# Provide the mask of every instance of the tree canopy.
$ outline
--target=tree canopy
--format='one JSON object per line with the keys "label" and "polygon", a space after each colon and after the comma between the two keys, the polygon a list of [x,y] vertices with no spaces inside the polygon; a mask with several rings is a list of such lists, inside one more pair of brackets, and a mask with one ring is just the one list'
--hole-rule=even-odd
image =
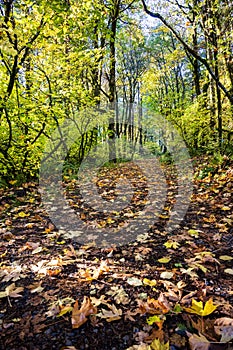
{"label": "tree canopy", "polygon": [[[112,160],[117,156],[114,146],[115,137],[126,137],[139,143],[147,143],[149,134],[148,121],[144,108],[159,113],[179,130],[191,154],[206,152],[211,153],[232,154],[233,56],[232,39],[232,3],[227,1],[198,0],[175,2],[164,0],[162,8],[159,2],[118,0],[53,1],[30,1],[2,0],[0,11],[1,17],[0,48],[1,62],[0,71],[1,79],[0,112],[1,124],[0,157],[1,185],[7,185],[10,181],[23,182],[37,177],[44,146],[54,129],[61,126],[65,120],[72,118],[86,108],[110,105],[114,112],[106,127],[97,126],[96,131],[83,132],[77,145],[76,160],[81,161],[92,145],[107,139]],[[71,161],[72,151],[67,158]],[[137,112],[133,110],[133,106],[137,106]],[[166,142],[157,138],[157,142]],[[81,116],[78,124],[82,124]]]}

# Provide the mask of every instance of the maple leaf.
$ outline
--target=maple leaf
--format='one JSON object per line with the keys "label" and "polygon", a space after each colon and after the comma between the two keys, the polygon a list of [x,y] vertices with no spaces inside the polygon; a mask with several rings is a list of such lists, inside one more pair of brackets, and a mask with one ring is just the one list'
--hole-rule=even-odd
{"label": "maple leaf", "polygon": [[148,317],[146,321],[147,321],[148,325],[153,325],[154,323],[159,327],[157,328],[162,329],[162,326],[164,322],[165,319],[166,321],[166,317],[163,315],[153,315],[155,316]]}
{"label": "maple leaf", "polygon": [[13,283],[4,289],[6,290],[2,292],[0,292],[0,298],[2,298],[7,297],[10,307],[12,307],[12,305],[10,301],[10,297],[16,298],[21,297],[23,296],[18,293],[20,293],[25,289],[22,287],[17,287],[16,288],[15,283]]}
{"label": "maple leaf", "polygon": [[98,305],[103,304],[107,305],[109,300],[104,299],[107,297],[105,295],[101,295],[101,297],[99,299],[95,297],[90,297],[91,301],[94,306],[100,306]]}
{"label": "maple leaf", "polygon": [[157,285],[157,281],[155,280],[150,280],[146,278],[143,279],[143,284],[145,285],[149,285],[147,286],[153,287]]}
{"label": "maple leaf", "polygon": [[74,329],[78,328],[87,321],[87,316],[91,315],[92,314],[96,314],[97,312],[97,308],[94,306],[93,305],[90,300],[87,296],[84,296],[84,298],[81,306],[79,310],[79,306],[78,301],[77,299],[75,303],[72,312],[72,328]]}
{"label": "maple leaf", "polygon": [[23,296],[17,293],[21,293],[24,289],[23,287],[17,287],[16,288],[15,283],[13,283],[7,287],[6,288],[4,292],[0,292],[0,298],[9,297],[18,298],[16,297],[21,297]]}
{"label": "maple leaf", "polygon": [[177,249],[180,245],[178,242],[169,240],[165,243],[164,242],[164,246],[168,249],[170,248]]}
{"label": "maple leaf", "polygon": [[122,311],[121,309],[117,309],[115,305],[113,305],[107,304],[110,310],[102,309],[101,308],[101,313],[100,313],[96,315],[102,318],[105,318],[107,322],[111,322],[120,319],[122,315]]}
{"label": "maple leaf", "polygon": [[129,303],[129,300],[128,295],[123,288],[124,287],[113,286],[110,291],[107,292],[108,295],[112,295],[117,304],[121,304],[120,303],[124,304],[124,305]]}
{"label": "maple leaf", "polygon": [[154,339],[153,341],[148,348],[148,350],[168,350],[170,349],[169,342],[166,343],[166,345],[163,341],[162,343],[159,339]]}
{"label": "maple leaf", "polygon": [[160,314],[164,314],[168,313],[171,309],[169,304],[167,300],[163,294],[161,293],[158,299],[159,300],[157,300],[153,298],[148,298],[146,302],[141,301],[143,300],[138,300],[139,309],[138,307],[139,314],[140,313],[144,314],[146,313],[158,315]]}
{"label": "maple leaf", "polygon": [[206,316],[210,314],[215,311],[218,306],[213,304],[213,302],[212,298],[206,302],[204,307],[203,308],[203,303],[204,302],[200,301],[199,302],[194,299],[192,299],[192,306],[189,308],[184,307],[184,310],[190,313],[192,313],[196,314],[200,316]]}

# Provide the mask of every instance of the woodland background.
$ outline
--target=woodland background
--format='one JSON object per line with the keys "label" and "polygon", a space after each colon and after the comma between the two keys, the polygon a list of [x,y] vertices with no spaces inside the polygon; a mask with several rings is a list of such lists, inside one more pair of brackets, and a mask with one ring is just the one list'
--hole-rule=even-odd
{"label": "woodland background", "polygon": [[[150,2],[114,0],[85,0],[81,2],[69,0],[53,0],[49,2],[42,0],[1,0],[0,15],[0,53],[1,57],[0,74],[1,83],[0,100],[0,175],[0,185],[19,184],[37,178],[44,145],[54,129],[61,126],[65,119],[80,118],[79,127],[86,126],[82,131],[80,138],[68,153],[66,159],[70,173],[74,164],[79,164],[93,145],[123,137],[135,143],[148,144],[151,151],[169,161],[169,155],[166,151],[166,136],[162,133],[155,137],[151,127],[153,120],[144,110],[159,114],[174,125],[181,135],[191,155],[212,154],[213,162],[222,163],[225,155],[232,156],[233,123],[232,118],[233,92],[233,35],[232,4],[229,0],[156,1]],[[107,105],[114,111],[106,126],[100,125],[87,132],[88,118],[82,111],[88,108],[102,108]]]}

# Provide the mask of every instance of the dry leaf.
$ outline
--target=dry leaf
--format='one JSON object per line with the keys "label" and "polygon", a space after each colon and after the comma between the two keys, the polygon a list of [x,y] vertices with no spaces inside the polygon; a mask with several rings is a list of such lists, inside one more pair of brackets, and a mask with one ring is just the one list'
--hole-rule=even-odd
{"label": "dry leaf", "polygon": [[160,314],[164,314],[168,313],[171,309],[171,308],[166,298],[161,294],[157,300],[153,298],[149,298],[149,296],[146,302],[145,302],[141,300],[137,300],[139,306],[138,311],[139,313],[144,314],[146,313],[158,315]]}
{"label": "dry leaf", "polygon": [[187,332],[187,334],[189,337],[189,342],[191,350],[209,350],[210,343],[206,338],[206,337],[201,334],[199,334],[199,336],[195,334],[191,334]]}
{"label": "dry leaf", "polygon": [[44,287],[41,287],[42,281],[38,282],[36,282],[28,286],[27,288],[30,289],[31,293],[37,293],[35,292],[41,293],[39,292],[43,291]]}
{"label": "dry leaf", "polygon": [[221,340],[219,341],[225,343],[231,341],[233,338],[233,320],[232,318],[222,317],[224,318],[220,318],[215,321],[214,327],[216,334],[221,335]]}
{"label": "dry leaf", "polygon": [[65,305],[67,306],[60,306],[61,311],[59,313],[57,316],[58,317],[65,315],[67,313],[72,311],[73,309],[74,308],[70,305]]}
{"label": "dry leaf", "polygon": [[85,296],[84,295],[84,299],[80,308],[79,310],[78,305],[78,299],[75,303],[72,312],[72,328],[78,328],[87,321],[87,316],[91,315],[92,314],[96,314],[97,312],[97,308],[94,306],[92,304],[89,298]]}
{"label": "dry leaf", "polygon": [[13,284],[12,282],[12,284],[7,287],[6,287],[4,292],[0,292],[0,298],[9,297],[18,298],[16,297],[21,297],[23,296],[17,293],[21,293],[24,289],[23,287],[16,287],[14,282]]}
{"label": "dry leaf", "polygon": [[143,284],[141,280],[137,278],[133,277],[129,277],[131,278],[128,278],[126,282],[131,285],[134,286],[141,286]]}
{"label": "dry leaf", "polygon": [[123,288],[124,287],[112,286],[110,292],[109,290],[106,294],[113,296],[117,304],[121,304],[120,303],[124,305],[129,303],[129,300],[128,295]]}
{"label": "dry leaf", "polygon": [[102,312],[96,315],[102,318],[105,318],[107,322],[111,322],[120,319],[122,315],[122,311],[121,309],[117,309],[115,305],[112,305],[108,304],[108,306],[110,310],[103,309],[100,311]]}
{"label": "dry leaf", "polygon": [[165,279],[171,279],[174,275],[174,273],[173,272],[165,271],[160,274],[160,278]]}
{"label": "dry leaf", "polygon": [[138,345],[134,345],[126,349],[127,350],[148,350],[148,345],[146,344],[140,344]]}
{"label": "dry leaf", "polygon": [[107,297],[105,295],[101,295],[101,297],[99,299],[95,297],[90,297],[90,299],[93,305],[97,307],[98,306],[101,304],[103,304],[107,305],[109,301],[109,300],[104,299]]}

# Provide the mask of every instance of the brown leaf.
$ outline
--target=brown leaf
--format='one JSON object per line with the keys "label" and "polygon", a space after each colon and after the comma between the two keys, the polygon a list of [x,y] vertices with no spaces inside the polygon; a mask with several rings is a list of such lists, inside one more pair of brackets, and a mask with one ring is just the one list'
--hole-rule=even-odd
{"label": "brown leaf", "polygon": [[189,337],[189,342],[191,350],[209,350],[210,343],[207,339],[206,337],[201,334],[197,335],[195,334],[191,334],[187,332],[187,334]]}
{"label": "brown leaf", "polygon": [[15,298],[21,297],[23,296],[18,293],[20,293],[25,289],[22,287],[17,287],[16,288],[15,283],[13,283],[7,287],[6,288],[4,292],[0,292],[0,298],[6,297],[7,296]]}
{"label": "brown leaf", "polygon": [[215,322],[214,327],[216,334],[221,335],[221,339],[220,342],[224,342],[223,343],[231,341],[233,338],[233,319],[231,318],[224,317],[217,319]]}
{"label": "brown leaf", "polygon": [[141,300],[138,300],[138,304],[139,306],[138,311],[143,314],[147,313],[152,314],[164,314],[168,313],[171,309],[171,308],[165,296],[161,293],[158,299],[158,300],[151,298],[148,297],[147,301],[145,302]]}
{"label": "brown leaf", "polygon": [[97,312],[97,308],[94,306],[92,304],[89,298],[85,296],[84,295],[84,299],[80,308],[79,310],[78,299],[75,303],[72,312],[72,328],[78,328],[87,321],[87,316],[91,315],[92,314],[96,314]]}

